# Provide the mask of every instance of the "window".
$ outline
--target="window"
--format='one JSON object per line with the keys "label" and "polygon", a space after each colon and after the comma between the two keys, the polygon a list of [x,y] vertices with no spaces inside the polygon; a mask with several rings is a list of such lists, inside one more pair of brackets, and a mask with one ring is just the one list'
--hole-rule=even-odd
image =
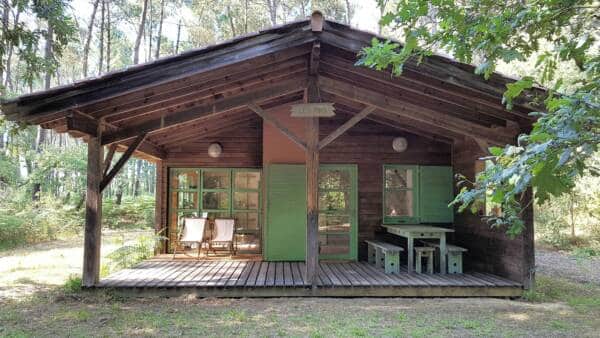
{"label": "window", "polygon": [[413,223],[418,221],[418,166],[392,165],[384,165],[383,214],[383,220],[385,224],[390,224]]}
{"label": "window", "polygon": [[171,247],[176,241],[177,235],[182,226],[184,217],[199,217],[205,215],[210,219],[221,217],[233,217],[236,221],[236,242],[238,251],[246,251],[259,252],[260,248],[260,187],[261,171],[256,169],[206,168],[175,168],[170,170],[169,233]]}

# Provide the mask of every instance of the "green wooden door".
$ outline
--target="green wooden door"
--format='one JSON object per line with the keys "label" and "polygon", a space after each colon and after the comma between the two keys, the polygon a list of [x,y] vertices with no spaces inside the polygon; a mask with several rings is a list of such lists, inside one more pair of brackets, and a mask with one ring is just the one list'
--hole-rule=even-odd
{"label": "green wooden door", "polygon": [[265,237],[265,259],[269,261],[305,261],[307,215],[306,194],[306,170],[304,165],[284,165],[274,164],[267,167],[267,220]]}
{"label": "green wooden door", "polygon": [[420,166],[420,173],[419,187],[420,201],[419,205],[420,209],[419,216],[421,223],[452,223],[454,214],[453,209],[447,206],[454,199],[453,190],[453,171],[451,166]]}
{"label": "green wooden door", "polygon": [[320,166],[319,177],[319,236],[320,258],[327,259],[357,260],[357,169],[356,165],[325,164]]}

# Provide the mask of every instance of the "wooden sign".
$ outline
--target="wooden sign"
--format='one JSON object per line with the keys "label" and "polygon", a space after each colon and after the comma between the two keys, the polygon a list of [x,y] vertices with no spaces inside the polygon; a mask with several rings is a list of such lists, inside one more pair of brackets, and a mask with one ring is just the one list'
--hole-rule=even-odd
{"label": "wooden sign", "polygon": [[333,103],[305,103],[301,104],[296,104],[291,106],[291,117],[331,117],[335,115]]}

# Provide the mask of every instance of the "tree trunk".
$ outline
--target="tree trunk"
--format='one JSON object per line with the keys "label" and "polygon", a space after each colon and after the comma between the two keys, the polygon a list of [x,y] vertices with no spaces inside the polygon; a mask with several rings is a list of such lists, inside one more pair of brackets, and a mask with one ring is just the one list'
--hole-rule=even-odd
{"label": "tree trunk", "polygon": [[88,27],[88,32],[84,47],[83,64],[83,73],[84,77],[87,77],[88,73],[88,61],[90,46],[93,30],[96,12],[97,12],[98,5],[100,0],[95,0],[94,2],[93,9]]}
{"label": "tree trunk", "polygon": [[162,35],[162,31],[164,16],[164,0],[161,0],[161,4],[160,17],[157,35],[157,44],[155,54],[155,59],[157,59],[160,57],[161,39]]}
{"label": "tree trunk", "polygon": [[238,36],[237,35],[231,12],[231,6],[229,5],[227,5],[227,15],[230,26],[230,28],[232,32],[232,38],[236,36]]}
{"label": "tree trunk", "polygon": [[148,50],[146,54],[146,62],[152,60],[152,48],[153,26],[152,16],[153,12],[153,8],[152,4],[153,4],[152,0],[149,0],[148,16],[147,21],[148,19],[148,33],[147,37],[148,45]]}
{"label": "tree trunk", "polygon": [[101,18],[100,27],[99,52],[98,73],[99,76],[102,72],[104,59],[104,48],[105,18],[105,13],[106,1],[102,0],[101,11]]}
{"label": "tree trunk", "polygon": [[148,5],[148,0],[144,0],[143,5],[142,13],[141,14],[140,23],[137,34],[134,46],[134,52],[133,63],[138,65],[139,61],[139,53],[141,41],[143,35],[146,22],[146,16]]}
{"label": "tree trunk", "polygon": [[575,212],[574,208],[575,198],[575,193],[573,192],[571,192],[570,197],[570,213],[571,237],[574,238],[576,237],[575,226]]}
{"label": "tree trunk", "polygon": [[[2,36],[6,38],[8,31],[10,7],[8,1],[9,0],[2,0],[3,9],[2,16]],[[0,83],[4,83],[4,67],[0,66]],[[4,63],[4,59],[5,55],[4,53],[5,51],[4,48],[1,55],[0,53],[0,62]],[[1,85],[0,88],[0,96],[4,96],[4,87],[3,89]]]}
{"label": "tree trunk", "polygon": [[106,72],[110,72],[111,52],[111,27],[110,6],[110,0],[106,2],[106,16],[107,14],[106,30]]}
{"label": "tree trunk", "polygon": [[123,189],[122,182],[119,182],[117,186],[117,190],[115,194],[116,198],[115,203],[117,205],[121,205],[122,201]]}
{"label": "tree trunk", "polygon": [[141,173],[142,161],[138,159],[137,161],[136,159],[135,176],[134,185],[133,194],[135,197],[139,196],[140,188],[140,177]]}
{"label": "tree trunk", "polygon": [[180,37],[182,22],[180,18],[177,25],[177,34],[175,46],[175,54],[177,55],[179,51]]}
{"label": "tree trunk", "polygon": [[346,24],[350,26],[351,22],[353,14],[353,10],[351,4],[349,0],[347,0],[345,1],[346,7]]}
{"label": "tree trunk", "polygon": [[266,0],[269,13],[270,20],[272,25],[275,26],[277,23],[277,14],[278,0]]}

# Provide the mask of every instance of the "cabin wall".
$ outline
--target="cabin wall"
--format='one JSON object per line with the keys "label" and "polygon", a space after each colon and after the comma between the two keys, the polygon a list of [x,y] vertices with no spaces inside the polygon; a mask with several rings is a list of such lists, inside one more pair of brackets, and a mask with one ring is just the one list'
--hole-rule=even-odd
{"label": "cabin wall", "polygon": [[[533,208],[529,205],[524,214],[526,229],[522,235],[512,239],[505,234],[505,229],[493,229],[482,221],[481,214],[474,214],[468,211],[461,213],[456,213],[454,225],[455,233],[451,235],[452,241],[458,245],[470,249],[465,256],[465,266],[474,270],[488,272],[520,282],[528,288],[533,279],[534,257],[533,228]],[[468,179],[473,180],[478,169],[476,164],[477,159],[486,155],[474,141],[469,140],[464,142],[455,143],[453,147],[453,165],[455,174],[459,173],[465,175]]]}
{"label": "cabin wall", "polygon": [[[160,221],[163,227],[168,224],[168,168],[185,167],[203,167],[262,168],[262,120],[257,116],[249,121],[216,133],[209,137],[202,137],[200,132],[198,139],[185,141],[176,146],[167,148],[167,158],[162,161],[163,171],[161,190],[161,210]],[[223,148],[221,156],[217,158],[211,158],[208,154],[208,146],[214,142],[219,142]],[[176,233],[174,225],[169,224],[165,236],[173,240]]]}
{"label": "cabin wall", "polygon": [[[386,233],[382,227],[383,199],[383,164],[447,165],[451,165],[451,146],[447,144],[385,126],[365,119],[360,122],[323,149],[320,154],[320,163],[356,164],[358,168],[358,249],[359,259],[364,261],[367,257],[367,250],[364,240],[379,236],[388,241],[402,243],[402,239]],[[350,118],[350,116],[338,116],[331,119],[321,119],[320,126],[321,140]],[[408,140],[408,149],[400,154],[392,149],[393,138],[402,136]]]}

